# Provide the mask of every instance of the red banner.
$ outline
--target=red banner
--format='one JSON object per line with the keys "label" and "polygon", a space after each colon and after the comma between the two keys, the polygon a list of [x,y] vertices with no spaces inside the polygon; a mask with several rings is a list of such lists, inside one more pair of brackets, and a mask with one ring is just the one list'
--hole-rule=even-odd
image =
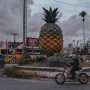
{"label": "red banner", "polygon": [[38,38],[29,38],[28,36],[27,41],[27,46],[38,46],[39,42],[38,44]]}

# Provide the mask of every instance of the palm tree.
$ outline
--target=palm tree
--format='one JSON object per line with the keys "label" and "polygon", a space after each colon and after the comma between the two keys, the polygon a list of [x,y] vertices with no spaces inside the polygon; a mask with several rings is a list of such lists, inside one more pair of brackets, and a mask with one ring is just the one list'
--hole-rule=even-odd
{"label": "palm tree", "polygon": [[85,32],[84,27],[85,17],[87,13],[84,11],[82,11],[82,13],[81,11],[79,15],[82,17],[83,27],[83,33],[84,45],[85,47]]}

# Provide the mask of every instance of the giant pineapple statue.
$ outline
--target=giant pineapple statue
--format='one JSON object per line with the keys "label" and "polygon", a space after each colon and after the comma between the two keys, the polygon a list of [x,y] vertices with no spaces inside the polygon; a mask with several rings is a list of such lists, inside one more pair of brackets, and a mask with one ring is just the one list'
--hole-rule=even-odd
{"label": "giant pineapple statue", "polygon": [[41,29],[39,39],[39,44],[42,51],[42,52],[48,56],[53,55],[55,53],[61,53],[63,48],[63,37],[61,29],[56,23],[58,21],[57,16],[57,14],[60,12],[56,11],[59,9],[57,8],[56,7],[53,11],[52,9],[51,6],[49,10],[48,10],[44,8],[43,7],[44,12],[44,16],[43,20],[47,23],[45,24],[41,27]]}

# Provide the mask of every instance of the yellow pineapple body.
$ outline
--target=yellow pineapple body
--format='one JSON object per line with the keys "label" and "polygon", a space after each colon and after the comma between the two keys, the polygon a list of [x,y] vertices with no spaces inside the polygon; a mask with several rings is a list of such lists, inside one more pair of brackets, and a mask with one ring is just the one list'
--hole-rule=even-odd
{"label": "yellow pineapple body", "polygon": [[63,38],[61,29],[57,24],[51,23],[50,24],[46,24],[42,27],[40,32],[39,43],[40,47],[43,51],[44,54],[49,55],[53,55],[55,53],[62,53],[63,45]]}

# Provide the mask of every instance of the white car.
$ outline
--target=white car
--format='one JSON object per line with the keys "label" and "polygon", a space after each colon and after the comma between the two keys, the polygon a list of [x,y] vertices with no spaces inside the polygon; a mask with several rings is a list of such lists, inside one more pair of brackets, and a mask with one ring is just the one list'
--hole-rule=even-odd
{"label": "white car", "polygon": [[90,75],[90,67],[85,67],[81,69],[81,72],[83,72],[87,74],[89,77]]}

